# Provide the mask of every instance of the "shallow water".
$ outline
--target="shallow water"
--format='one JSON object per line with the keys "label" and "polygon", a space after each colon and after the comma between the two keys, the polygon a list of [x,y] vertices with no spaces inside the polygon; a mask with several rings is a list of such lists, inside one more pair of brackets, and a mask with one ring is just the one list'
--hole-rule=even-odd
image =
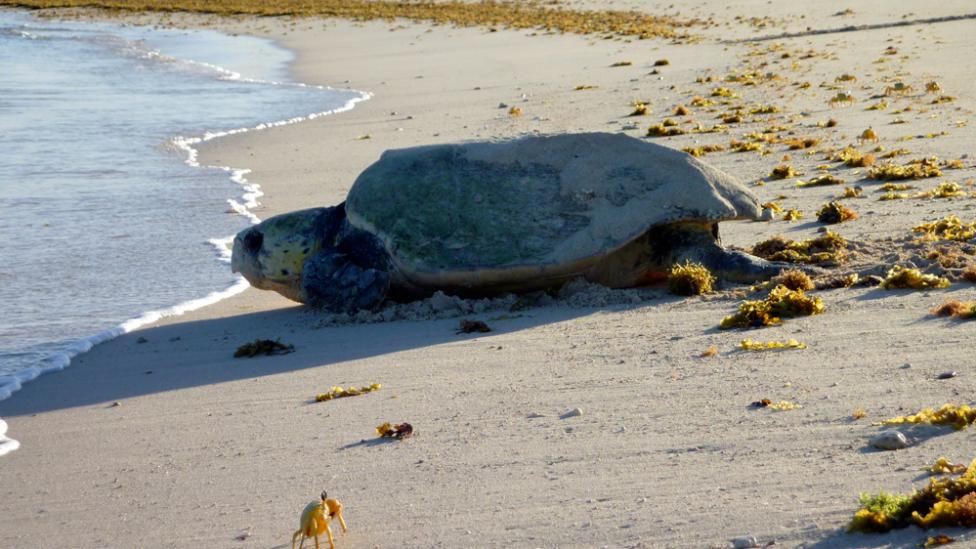
{"label": "shallow water", "polygon": [[155,30],[143,27],[35,20],[17,12],[0,12],[0,253],[0,400],[40,373],[65,367],[74,354],[154,319],[208,303],[243,289],[247,285],[229,271],[225,247],[220,241],[257,219],[246,208],[254,205],[260,191],[245,183],[246,171],[194,168],[192,144],[202,136],[351,107],[364,94],[288,83],[287,68],[292,53],[264,39],[205,31]]}

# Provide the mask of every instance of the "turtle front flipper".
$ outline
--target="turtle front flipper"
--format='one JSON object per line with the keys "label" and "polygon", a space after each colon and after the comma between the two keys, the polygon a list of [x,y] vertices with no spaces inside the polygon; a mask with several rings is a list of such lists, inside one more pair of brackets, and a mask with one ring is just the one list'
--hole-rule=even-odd
{"label": "turtle front flipper", "polygon": [[331,249],[319,253],[309,258],[304,265],[302,275],[302,284],[307,304],[337,313],[376,309],[385,299],[390,288],[391,278],[389,272],[357,264],[350,255]]}
{"label": "turtle front flipper", "polygon": [[787,263],[769,261],[738,250],[728,250],[717,245],[705,249],[689,250],[689,254],[682,254],[686,259],[700,263],[709,269],[712,273],[721,278],[732,282],[749,283],[770,279],[784,271],[797,266]]}

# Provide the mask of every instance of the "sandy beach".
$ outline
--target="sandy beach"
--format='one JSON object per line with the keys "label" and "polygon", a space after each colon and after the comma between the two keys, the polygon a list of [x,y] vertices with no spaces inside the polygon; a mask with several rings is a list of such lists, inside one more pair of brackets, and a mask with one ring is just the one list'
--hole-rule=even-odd
{"label": "sandy beach", "polygon": [[[846,534],[861,492],[909,493],[929,479],[924,470],[940,455],[964,464],[976,457],[974,430],[915,429],[911,447],[886,453],[867,446],[878,421],[947,403],[973,404],[973,323],[936,318],[929,311],[947,299],[976,300],[973,284],[959,280],[948,289],[919,291],[859,287],[817,291],[827,312],[756,330],[718,330],[719,322],[742,302],[731,284],[712,296],[683,298],[658,290],[565,292],[546,306],[469,313],[420,309],[415,320],[342,324],[274,294],[252,289],[212,306],[164,321],[97,346],[62,372],[43,376],[0,404],[0,415],[22,448],[0,458],[0,531],[6,547],[288,547],[303,507],[323,490],[343,501],[349,530],[336,547],[731,547],[733,538],[755,537],[760,545],[815,548],[916,547],[936,532],[952,535],[960,546],[976,546],[972,530],[907,528],[884,534]],[[860,218],[830,227],[852,242],[852,260],[832,271],[883,275],[895,262],[929,268],[934,262],[912,245],[912,227],[953,214],[971,222],[976,216],[973,113],[972,6],[964,0],[921,6],[914,2],[818,3],[810,11],[782,2],[701,3],[686,9],[610,0],[566,3],[578,9],[638,9],[712,21],[686,29],[696,40],[638,39],[389,21],[165,16],[165,23],[270,37],[298,54],[292,68],[295,81],[368,91],[374,96],[346,113],[210,141],[199,151],[202,164],[251,168],[248,179],[262,186],[260,217],[342,201],[357,175],[386,149],[541,133],[605,131],[644,137],[649,126],[673,117],[688,134],[647,139],[675,148],[723,144],[777,124],[780,141],[762,143],[768,153],[719,151],[703,159],[748,184],[762,199],[804,212],[800,221],[723,222],[723,244],[745,248],[778,234],[801,241],[819,235],[815,212],[849,186],[863,186],[863,197],[844,200]],[[919,193],[951,180],[967,191],[965,197],[879,200],[881,182],[864,179],[868,171],[824,159],[845,146],[909,150],[895,162],[930,156],[961,161],[938,178],[906,181]],[[695,124],[718,125],[726,108],[691,107],[695,96],[707,98],[724,85],[746,106],[776,105],[776,114],[750,114],[719,134],[690,132]],[[294,344],[294,354],[235,360],[234,348],[260,337]],[[380,392],[317,404],[313,398],[333,386],[359,386],[382,383]],[[807,349],[751,353],[737,348],[744,338],[764,341],[798,339]],[[418,434],[403,441],[377,440],[374,426],[409,421]],[[456,334],[459,317],[483,319],[494,330],[486,334]],[[824,173],[837,175],[845,185],[799,188],[795,183]],[[762,398],[799,403],[800,409],[779,411],[749,406]],[[783,181],[767,177],[783,161],[801,173]],[[791,151],[784,140],[814,138],[816,145]],[[648,103],[648,116],[630,116],[635,100]],[[857,141],[869,126],[878,134],[878,144]],[[904,94],[884,95],[898,81],[913,87]],[[830,102],[838,93],[850,93],[855,102]],[[926,83],[935,81],[943,91],[926,94]],[[678,104],[690,106],[691,115],[674,115]],[[159,21],[148,14],[132,22]]]}

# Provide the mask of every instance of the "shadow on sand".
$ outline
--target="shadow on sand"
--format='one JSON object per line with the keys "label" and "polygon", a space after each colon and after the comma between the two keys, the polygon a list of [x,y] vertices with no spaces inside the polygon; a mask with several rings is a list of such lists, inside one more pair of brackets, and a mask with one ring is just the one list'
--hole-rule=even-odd
{"label": "shadow on sand", "polygon": [[[177,323],[136,331],[100,345],[73,360],[71,366],[61,372],[43,376],[29,383],[25,389],[0,403],[0,417],[13,417],[81,406],[101,404],[108,406],[123,399],[144,395],[283,373],[470,339],[483,338],[594,314],[601,311],[630,309],[661,303],[654,300],[634,305],[582,309],[563,307],[545,307],[514,313],[501,310],[466,316],[486,321],[494,331],[481,334],[457,334],[459,318],[332,326],[315,329],[323,317],[300,306],[223,318]],[[295,352],[277,356],[234,359],[235,348],[258,338],[277,339],[295,346]]]}

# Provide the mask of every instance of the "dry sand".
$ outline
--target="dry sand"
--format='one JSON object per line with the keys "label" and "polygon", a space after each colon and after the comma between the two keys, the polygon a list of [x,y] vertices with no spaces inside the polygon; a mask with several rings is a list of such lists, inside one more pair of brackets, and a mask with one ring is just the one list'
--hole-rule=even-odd
{"label": "dry sand", "polygon": [[[820,292],[827,313],[756,331],[719,331],[716,324],[739,303],[729,296],[683,299],[657,292],[585,292],[517,313],[498,308],[471,315],[492,325],[490,334],[456,335],[457,318],[340,325],[267,292],[252,291],[98,346],[61,373],[42,377],[0,405],[0,413],[22,448],[0,459],[0,532],[7,547],[286,547],[303,506],[324,489],[345,503],[350,532],[336,541],[339,547],[724,547],[743,535],[782,547],[914,547],[929,534],[916,528],[874,536],[843,533],[862,491],[906,492],[926,479],[921,469],[942,455],[964,463],[976,456],[973,431],[940,431],[899,452],[869,451],[865,441],[880,430],[870,422],[948,402],[971,403],[974,386],[972,324],[933,319],[927,311],[946,298],[974,299],[973,286],[960,282],[948,290],[924,292],[847,289]],[[343,115],[212,141],[200,154],[204,163],[247,167],[266,193],[259,216],[341,201],[356,175],[387,148],[558,131],[623,131],[638,137],[680,104],[721,84],[695,82],[710,73],[719,78],[753,64],[784,79],[755,86],[730,85],[751,103],[780,105],[798,135],[821,137],[820,151],[848,144],[872,125],[887,148],[950,159],[973,153],[974,79],[971,20],[807,35],[807,31],[968,13],[967,1],[920,5],[905,1],[854,5],[855,15],[835,16],[847,3],[817,3],[813,14],[780,2],[706,3],[688,13],[717,21],[694,45],[450,28],[402,22],[287,21],[217,22],[224,29],[272,36],[299,53],[293,72],[300,81],[369,90],[376,96]],[[915,224],[953,213],[972,220],[975,199],[877,201],[876,185],[846,167],[831,172],[865,187],[866,198],[848,201],[862,216],[835,229],[876,252],[862,263],[892,261]],[[799,223],[725,223],[724,242],[744,247],[778,233],[802,239],[816,234],[814,211],[840,188],[798,189],[791,180],[767,182],[755,192],[807,214]],[[716,152],[705,159],[749,182],[764,178],[786,150],[780,143],[769,154]],[[295,344],[295,354],[246,360],[230,358],[236,345],[261,337]],[[769,123],[736,125],[729,134],[697,134],[655,140],[670,146],[723,143]],[[809,349],[752,354],[735,350],[743,337],[765,340],[800,339]],[[319,404],[310,400],[333,385],[364,385],[383,383],[378,393]],[[383,421],[410,421],[420,434],[401,442],[376,442],[372,428]],[[864,110],[896,78],[912,85],[916,93],[881,111]],[[858,76],[848,87],[859,101],[850,107],[829,108],[827,99],[839,91],[820,87],[844,73]],[[749,409],[760,398],[797,401],[803,408],[784,412]],[[914,183],[922,189],[975,176],[968,157],[965,170]],[[813,176],[824,155],[792,151],[794,166]],[[956,101],[936,106],[921,89],[935,79]],[[734,40],[785,32],[802,35],[752,45]],[[651,116],[626,118],[637,99],[650,101]],[[976,546],[976,536],[955,530],[961,545]],[[641,2],[586,2],[579,5],[640,6]],[[511,118],[500,103],[522,107],[523,117]],[[695,119],[711,126],[715,115],[696,110]],[[773,16],[772,21],[735,22],[757,14]],[[899,125],[891,112],[912,104]],[[815,127],[832,116],[840,123],[832,129]],[[935,380],[945,370],[959,370],[958,378]],[[867,410],[865,420],[849,419],[854,408]],[[652,75],[654,60],[664,58],[671,62]],[[945,136],[898,141],[945,130]],[[714,344],[717,357],[698,356]],[[582,416],[560,417],[576,407]]]}

